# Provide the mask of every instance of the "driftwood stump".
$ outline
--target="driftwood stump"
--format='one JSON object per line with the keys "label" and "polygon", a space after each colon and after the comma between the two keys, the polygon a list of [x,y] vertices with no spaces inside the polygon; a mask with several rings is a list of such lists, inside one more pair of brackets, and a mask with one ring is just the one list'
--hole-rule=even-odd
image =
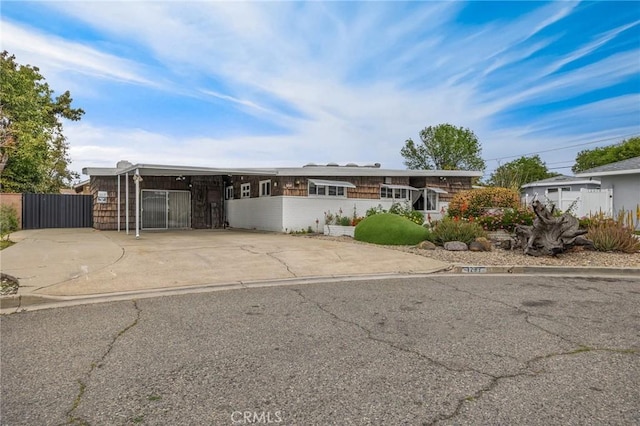
{"label": "driftwood stump", "polygon": [[566,212],[558,217],[553,215],[555,209],[554,205],[549,211],[540,201],[536,200],[531,204],[536,217],[533,222],[533,226],[520,225],[516,226],[515,231],[519,246],[523,248],[525,254],[535,256],[542,256],[546,255],[555,256],[575,246],[582,246],[593,249],[593,243],[583,236],[588,230],[579,229],[579,222],[575,217]]}

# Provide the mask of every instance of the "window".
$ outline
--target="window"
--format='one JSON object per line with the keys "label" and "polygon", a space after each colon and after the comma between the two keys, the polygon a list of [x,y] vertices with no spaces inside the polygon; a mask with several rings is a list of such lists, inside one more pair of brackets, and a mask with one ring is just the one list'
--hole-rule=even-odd
{"label": "window", "polygon": [[410,196],[409,187],[401,187],[383,184],[380,189],[380,198],[404,200],[408,200]]}
{"label": "window", "polygon": [[437,210],[438,195],[435,191],[427,190],[426,193],[425,206],[425,210],[428,211],[433,211]]}
{"label": "window", "polygon": [[413,206],[414,210],[435,212],[439,211],[439,194],[443,194],[447,192],[440,188],[431,187],[427,187],[420,190],[418,198],[414,201]]}
{"label": "window", "polygon": [[242,184],[241,185],[241,198],[250,198],[250,183],[244,183]]}
{"label": "window", "polygon": [[234,198],[234,195],[233,186],[227,186],[225,189],[225,200],[229,200]]}
{"label": "window", "polygon": [[265,181],[260,181],[260,197],[266,196],[270,196],[271,194],[271,183],[270,179]]}
{"label": "window", "polygon": [[557,188],[558,187],[554,188],[548,188],[547,192],[550,193],[557,193],[558,191],[559,190],[564,192],[566,191],[570,191],[571,189],[571,187],[563,187]]}
{"label": "window", "polygon": [[308,189],[309,189],[308,194],[311,196],[321,196],[342,197],[346,197],[346,192],[345,188],[350,187],[355,188],[355,185],[348,182],[333,181],[311,180],[310,178]]}

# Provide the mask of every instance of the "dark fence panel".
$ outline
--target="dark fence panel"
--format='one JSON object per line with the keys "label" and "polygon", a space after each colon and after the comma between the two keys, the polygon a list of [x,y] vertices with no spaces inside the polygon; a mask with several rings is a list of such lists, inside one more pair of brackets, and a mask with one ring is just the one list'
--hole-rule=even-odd
{"label": "dark fence panel", "polygon": [[58,228],[68,228],[93,227],[93,211],[92,204],[94,198],[90,195],[42,194],[41,194],[23,194],[22,215],[22,229],[29,229]]}

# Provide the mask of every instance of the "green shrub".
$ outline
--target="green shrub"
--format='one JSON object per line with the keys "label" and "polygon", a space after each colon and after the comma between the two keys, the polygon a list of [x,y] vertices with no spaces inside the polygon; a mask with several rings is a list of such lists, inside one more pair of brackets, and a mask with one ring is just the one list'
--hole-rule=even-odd
{"label": "green shrub", "polygon": [[453,218],[446,217],[436,223],[432,228],[430,237],[432,242],[439,245],[444,245],[445,242],[454,241],[460,241],[469,244],[479,237],[487,237],[486,233],[478,223],[461,220]]}
{"label": "green shrub", "polygon": [[338,224],[342,226],[351,226],[352,220],[351,218],[345,216],[341,216],[338,221]]}
{"label": "green shrub", "polygon": [[412,209],[408,202],[404,204],[398,203],[393,203],[389,210],[389,213],[396,214],[406,218],[415,223],[421,226],[424,222],[424,215],[420,212]]}
{"label": "green shrub", "polygon": [[421,212],[413,210],[408,202],[402,203],[395,202],[391,206],[388,211],[384,209],[381,205],[368,209],[366,213],[366,217],[378,214],[387,213],[395,214],[404,217],[413,222],[421,226],[424,222],[424,216]]}
{"label": "green shrub", "polygon": [[0,239],[4,240],[8,240],[11,232],[17,231],[19,224],[18,219],[18,215],[16,210],[13,206],[9,205],[2,205],[0,208]]}
{"label": "green shrub", "polygon": [[378,213],[370,216],[362,220],[355,228],[354,238],[359,241],[385,245],[415,245],[426,239],[429,235],[429,231],[425,228],[415,223],[404,217],[395,214],[387,213]]}
{"label": "green shrub", "polygon": [[376,214],[387,213],[387,211],[381,206],[383,205],[379,205],[376,207],[372,207],[367,210],[365,214],[365,217],[368,217]]}
{"label": "green shrub", "polygon": [[360,219],[355,216],[355,209],[354,214],[353,220],[351,217],[343,215],[342,209],[338,209],[340,210],[334,214],[329,211],[324,213],[325,219],[325,225],[329,225],[352,226],[353,222],[357,219]]}
{"label": "green shrub", "polygon": [[448,216],[462,218],[479,217],[489,208],[507,208],[518,209],[520,206],[520,197],[518,192],[512,189],[496,187],[486,187],[486,188],[467,190],[456,193],[450,202],[448,208]]}
{"label": "green shrub", "polygon": [[634,234],[634,230],[618,220],[610,219],[602,219],[597,221],[592,221],[588,228],[588,232],[586,237],[592,241],[596,250],[601,251],[615,251],[627,253],[634,253],[640,250],[640,240]]}

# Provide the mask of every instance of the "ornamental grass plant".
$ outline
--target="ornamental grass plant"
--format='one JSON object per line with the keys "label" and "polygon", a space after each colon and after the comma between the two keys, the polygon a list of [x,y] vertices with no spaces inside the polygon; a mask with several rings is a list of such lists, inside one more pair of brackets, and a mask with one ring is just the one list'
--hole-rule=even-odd
{"label": "ornamental grass plant", "polygon": [[480,237],[486,238],[487,235],[483,228],[475,221],[464,220],[456,218],[445,217],[441,220],[436,222],[433,226],[429,238],[432,242],[438,245],[444,245],[445,242],[456,241],[460,241],[469,244]]}
{"label": "ornamental grass plant", "polygon": [[[596,250],[606,252],[611,252],[634,253],[640,251],[640,240],[635,234],[635,223],[632,212],[627,212],[622,210],[616,218],[611,218],[601,213],[589,217],[589,219],[582,222],[587,226],[588,234],[585,236],[592,241]],[[640,210],[637,209],[636,214],[640,217]]]}

